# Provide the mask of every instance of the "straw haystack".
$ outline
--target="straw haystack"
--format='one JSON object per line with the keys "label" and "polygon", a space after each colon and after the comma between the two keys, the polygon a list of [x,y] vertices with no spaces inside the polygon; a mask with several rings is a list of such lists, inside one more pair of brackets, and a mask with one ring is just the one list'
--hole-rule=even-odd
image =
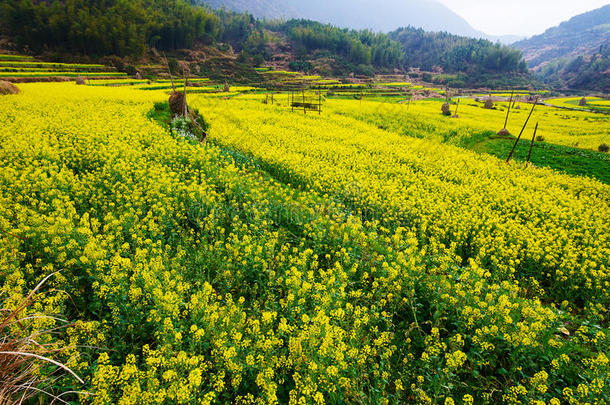
{"label": "straw haystack", "polygon": [[0,95],[11,95],[18,94],[20,91],[15,85],[9,82],[4,81],[0,81]]}

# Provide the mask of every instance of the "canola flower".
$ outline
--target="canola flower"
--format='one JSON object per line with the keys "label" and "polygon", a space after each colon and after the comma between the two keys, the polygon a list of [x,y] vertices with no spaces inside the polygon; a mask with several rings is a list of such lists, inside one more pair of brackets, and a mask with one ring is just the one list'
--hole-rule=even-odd
{"label": "canola flower", "polygon": [[[203,403],[273,404],[372,403],[592,403],[608,397],[609,380],[606,278],[608,232],[599,221],[608,206],[608,186],[543,170],[519,171],[461,149],[386,133],[368,124],[338,114],[318,117],[296,115],[246,96],[226,100],[200,95],[190,99],[212,124],[213,143],[204,146],[171,136],[145,115],[167,95],[161,91],[51,84],[28,84],[18,96],[0,99],[0,119],[4,124],[0,146],[0,230],[17,236],[0,238],[0,290],[14,302],[47,273],[63,269],[44,294],[39,312],[61,315],[76,323],[53,343],[71,347],[65,362],[87,380],[80,402],[100,404]],[[545,275],[542,270],[566,269],[565,283]],[[82,389],[63,379],[58,386]]]}
{"label": "canola flower", "polygon": [[[462,98],[458,111],[459,119],[452,119],[441,116],[441,101],[419,101],[410,103],[407,111],[407,106],[380,102],[366,101],[361,105],[348,101],[330,101],[326,108],[334,113],[349,116],[403,135],[458,145],[462,142],[479,135],[491,132],[496,133],[503,128],[506,116],[507,102],[496,103],[496,110],[485,110],[481,102]],[[539,130],[537,135],[549,143],[585,149],[597,150],[602,143],[610,144],[610,116],[582,111],[571,111],[540,105],[538,105],[529,126],[524,133],[524,139],[530,139],[535,122],[539,122]],[[518,102],[519,109],[512,109],[507,128],[514,136],[518,135],[531,109],[531,104]],[[457,105],[452,105],[451,110],[455,111]]]}

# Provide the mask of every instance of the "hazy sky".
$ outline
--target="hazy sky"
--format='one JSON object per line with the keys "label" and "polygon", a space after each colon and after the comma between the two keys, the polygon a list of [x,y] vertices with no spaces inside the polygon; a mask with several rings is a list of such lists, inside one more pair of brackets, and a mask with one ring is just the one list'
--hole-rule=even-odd
{"label": "hazy sky", "polygon": [[511,34],[531,36],[540,33],[549,28],[578,14],[598,8],[610,3],[610,0],[439,0],[463,17],[475,28],[488,34],[497,35]]}

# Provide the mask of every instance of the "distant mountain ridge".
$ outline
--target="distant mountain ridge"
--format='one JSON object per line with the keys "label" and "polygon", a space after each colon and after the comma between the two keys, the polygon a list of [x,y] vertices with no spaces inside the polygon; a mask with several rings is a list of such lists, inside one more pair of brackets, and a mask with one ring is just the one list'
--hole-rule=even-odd
{"label": "distant mountain ridge", "polygon": [[554,87],[584,90],[596,90],[604,92],[610,92],[610,4],[603,7],[574,17],[556,27],[551,28],[542,34],[529,39],[517,42],[513,45],[522,51],[530,68],[534,69],[543,80]]}
{"label": "distant mountain ridge", "polygon": [[514,43],[515,47],[523,51],[526,60],[532,69],[537,70],[552,61],[561,58],[574,58],[580,56],[589,56],[599,52],[602,47],[610,44],[610,4],[603,7],[574,17],[568,21],[562,23],[558,26],[549,29],[542,34]]}
{"label": "distant mountain ridge", "polygon": [[269,19],[280,18],[288,19],[295,18],[302,18],[332,24],[343,28],[364,29],[370,29],[374,31],[387,32],[393,31],[401,27],[411,26],[429,31],[445,31],[453,34],[477,38],[483,38],[503,42],[514,42],[515,36],[490,36],[473,28],[466,20],[436,0],[381,0],[373,3],[369,0],[310,0],[305,2],[294,0],[200,0],[212,8],[225,8],[239,12],[248,12],[259,18],[265,18]]}

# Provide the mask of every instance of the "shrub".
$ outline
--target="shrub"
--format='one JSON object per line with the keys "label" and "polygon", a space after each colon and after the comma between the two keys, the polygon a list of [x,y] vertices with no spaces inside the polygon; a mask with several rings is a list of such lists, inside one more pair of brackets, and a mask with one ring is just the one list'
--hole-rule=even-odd
{"label": "shrub", "polygon": [[610,146],[604,143],[605,144],[601,144],[598,149],[600,151],[598,152],[607,153],[610,151]]}

